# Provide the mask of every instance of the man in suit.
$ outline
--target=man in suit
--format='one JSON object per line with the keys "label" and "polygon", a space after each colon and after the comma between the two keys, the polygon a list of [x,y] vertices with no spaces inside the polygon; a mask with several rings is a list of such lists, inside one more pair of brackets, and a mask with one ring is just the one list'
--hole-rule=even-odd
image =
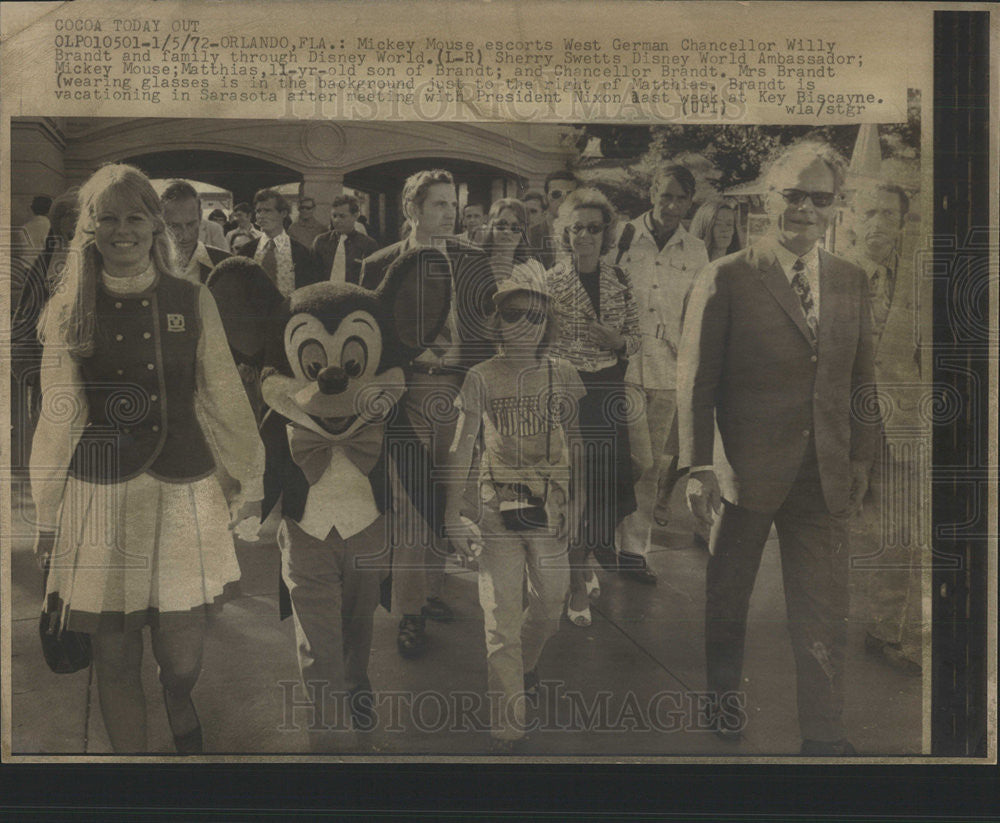
{"label": "man in suit", "polygon": [[863,270],[817,246],[835,213],[844,173],[843,160],[826,144],[805,141],[785,151],[768,172],[766,206],[773,232],[747,249],[710,263],[695,279],[686,311],[679,353],[678,398],[681,464],[691,468],[687,485],[688,504],[698,521],[712,526],[707,574],[706,650],[710,721],[718,735],[738,739],[747,712],[740,692],[747,611],[762,552],[772,524],[777,526],[789,626],[796,665],[798,714],[804,755],[833,756],[856,753],[844,733],[842,718],[848,599],[848,520],[865,495],[878,436],[868,284]]}
{"label": "man in suit", "polygon": [[868,278],[872,318],[876,383],[883,406],[890,410],[885,420],[885,431],[870,481],[870,493],[856,526],[861,546],[854,553],[867,577],[868,622],[865,649],[901,671],[916,675],[921,673],[923,650],[921,575],[921,550],[928,538],[922,500],[926,500],[928,478],[920,455],[929,458],[930,430],[918,408],[927,388],[922,379],[920,355],[920,329],[912,269],[901,261],[898,249],[909,206],[909,198],[903,189],[886,181],[872,181],[857,190],[851,209],[854,244],[848,252],[849,258],[864,270]]}
{"label": "man in suit", "polygon": [[[447,464],[447,453],[454,436],[455,416],[450,413],[467,368],[493,355],[494,351],[488,323],[496,284],[489,258],[482,249],[453,236],[457,207],[456,187],[451,173],[438,169],[418,172],[407,179],[403,191],[403,210],[412,227],[410,235],[363,260],[362,287],[377,289],[389,265],[408,249],[424,246],[435,247],[444,253],[450,265],[450,271],[421,271],[421,278],[448,277],[451,283],[451,306],[446,324],[427,350],[405,367],[407,388],[403,403],[414,429],[428,447],[435,469],[440,470]],[[397,646],[404,657],[418,657],[426,648],[425,617],[445,622],[453,619],[452,610],[443,599],[444,565],[447,549],[443,534],[444,484],[435,484],[432,521],[422,561],[427,570],[407,568],[406,553],[397,544],[394,556],[393,585],[396,610],[402,614]]]}
{"label": "man in suit", "polygon": [[272,189],[258,191],[254,198],[256,221],[263,234],[260,238],[243,246],[241,254],[253,258],[267,273],[284,297],[288,297],[294,290],[323,279],[311,251],[290,237],[284,229],[284,222],[290,211],[288,203],[280,193]]}
{"label": "man in suit", "polygon": [[331,205],[331,218],[332,230],[316,236],[312,249],[321,275],[334,282],[348,282],[360,285],[360,275],[363,260],[379,249],[376,241],[356,230],[357,218],[360,213],[360,207],[356,198],[349,195],[343,195],[336,198]]}
{"label": "man in suit", "polygon": [[175,180],[170,183],[161,196],[164,220],[175,245],[180,272],[184,278],[197,283],[205,283],[214,267],[231,255],[224,249],[207,245],[200,239],[201,215],[202,207],[196,191],[187,181]]}

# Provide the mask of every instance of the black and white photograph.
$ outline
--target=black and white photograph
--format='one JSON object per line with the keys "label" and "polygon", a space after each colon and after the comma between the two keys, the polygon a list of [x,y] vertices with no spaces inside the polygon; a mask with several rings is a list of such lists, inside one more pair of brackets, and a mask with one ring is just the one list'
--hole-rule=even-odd
{"label": "black and white photograph", "polygon": [[[920,93],[913,89],[906,123],[853,126],[542,126],[73,118],[29,118],[12,122],[13,198],[40,239],[13,296],[13,751],[28,753],[290,753],[809,756],[913,755],[923,752],[927,630],[922,601],[931,410],[923,399],[926,326],[912,264],[920,239]],[[65,675],[51,672],[38,648],[37,607],[43,582],[49,645],[78,636],[88,647]]]}
{"label": "black and white photograph", "polygon": [[942,55],[969,20],[912,4],[892,24],[872,4],[724,3],[585,2],[78,2],[26,4],[4,22],[0,170],[6,274],[2,537],[2,754],[16,763],[574,764],[835,766],[996,761],[996,188],[995,144],[964,88]]}

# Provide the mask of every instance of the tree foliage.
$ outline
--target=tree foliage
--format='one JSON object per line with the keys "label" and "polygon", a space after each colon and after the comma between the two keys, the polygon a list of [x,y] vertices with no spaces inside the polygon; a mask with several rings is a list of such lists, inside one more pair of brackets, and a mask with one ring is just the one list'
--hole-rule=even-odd
{"label": "tree foliage", "polygon": [[[648,201],[648,187],[654,169],[666,162],[678,160],[687,164],[692,161],[703,168],[692,169],[699,180],[699,196],[709,187],[722,191],[756,180],[776,154],[785,146],[805,138],[815,138],[831,143],[849,160],[858,134],[858,125],[794,126],[762,125],[688,125],[666,124],[647,126],[589,124],[580,127],[578,146],[582,151],[596,137],[604,159],[581,163],[581,170],[591,183],[605,190],[623,211],[631,213]],[[906,122],[879,126],[884,160],[912,163],[920,157],[920,92],[910,89]]]}
{"label": "tree foliage", "polygon": [[[756,179],[767,162],[778,149],[805,137],[812,137],[829,141],[849,159],[859,127],[852,125],[803,126],[751,125],[686,125],[666,124],[650,126],[588,124],[581,127],[578,146],[582,151],[594,137],[599,140],[604,159],[638,162],[645,156],[654,163],[688,153],[701,155],[712,161],[723,172],[718,183],[726,187]],[[920,136],[920,91],[909,90],[907,120],[900,123],[880,125],[880,133],[885,159],[896,156],[915,157],[919,154]]]}

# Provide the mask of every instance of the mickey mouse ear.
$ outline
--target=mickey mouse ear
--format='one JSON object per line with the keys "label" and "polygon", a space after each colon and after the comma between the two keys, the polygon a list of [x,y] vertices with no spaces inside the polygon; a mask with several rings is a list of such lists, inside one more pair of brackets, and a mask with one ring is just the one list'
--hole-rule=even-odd
{"label": "mickey mouse ear", "polygon": [[404,347],[420,351],[430,346],[440,333],[447,319],[452,296],[450,263],[443,253],[433,248],[425,247],[409,250],[396,259],[388,268],[384,279],[376,293],[394,322],[397,336]]}
{"label": "mickey mouse ear", "polygon": [[254,359],[262,352],[269,327],[269,321],[283,301],[282,296],[261,266],[249,258],[237,256],[226,259],[218,264],[209,275],[207,285],[216,301],[229,344],[236,351],[248,359]]}

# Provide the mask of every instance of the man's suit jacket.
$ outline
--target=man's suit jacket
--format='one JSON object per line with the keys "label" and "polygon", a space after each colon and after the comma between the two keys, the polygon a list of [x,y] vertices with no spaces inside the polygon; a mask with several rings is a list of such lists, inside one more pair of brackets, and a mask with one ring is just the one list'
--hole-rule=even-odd
{"label": "man's suit jacket", "polygon": [[[355,230],[347,235],[345,242],[346,259],[345,264],[345,271],[347,282],[359,284],[362,264],[364,259],[378,250],[377,241]],[[329,279],[339,242],[339,234],[335,231],[328,231],[316,237],[311,248],[323,279]]]}
{"label": "man's suit jacket", "polygon": [[[290,237],[290,242],[296,289],[325,279],[320,273],[315,259],[310,250]],[[240,254],[254,259],[259,243],[268,241],[265,235],[242,247]]]}
{"label": "man's suit jacket", "polygon": [[[452,267],[454,287],[452,297],[456,309],[460,346],[458,359],[460,368],[467,368],[495,354],[493,338],[486,321],[493,312],[492,297],[496,290],[496,281],[488,255],[479,247],[454,238],[446,240],[446,250]],[[361,286],[372,290],[376,289],[382,281],[389,266],[408,246],[405,240],[383,248],[363,261]]]}
{"label": "man's suit jacket", "polygon": [[203,262],[199,262],[200,280],[202,284],[206,283],[209,275],[219,263],[231,256],[230,253],[221,249],[206,245],[205,249],[213,266],[208,266]]}
{"label": "man's suit jacket", "polygon": [[[842,513],[849,502],[851,460],[872,464],[879,430],[874,388],[871,321],[865,272],[847,261],[819,249],[820,313],[817,345],[812,345],[800,303],[774,253],[775,239],[768,237],[753,246],[709,264],[695,279],[687,306],[679,351],[678,410],[682,466],[714,465],[725,500],[758,512],[774,512],[780,507],[796,478],[810,440],[814,439],[824,498],[830,512]],[[724,455],[715,449],[716,423]]]}

